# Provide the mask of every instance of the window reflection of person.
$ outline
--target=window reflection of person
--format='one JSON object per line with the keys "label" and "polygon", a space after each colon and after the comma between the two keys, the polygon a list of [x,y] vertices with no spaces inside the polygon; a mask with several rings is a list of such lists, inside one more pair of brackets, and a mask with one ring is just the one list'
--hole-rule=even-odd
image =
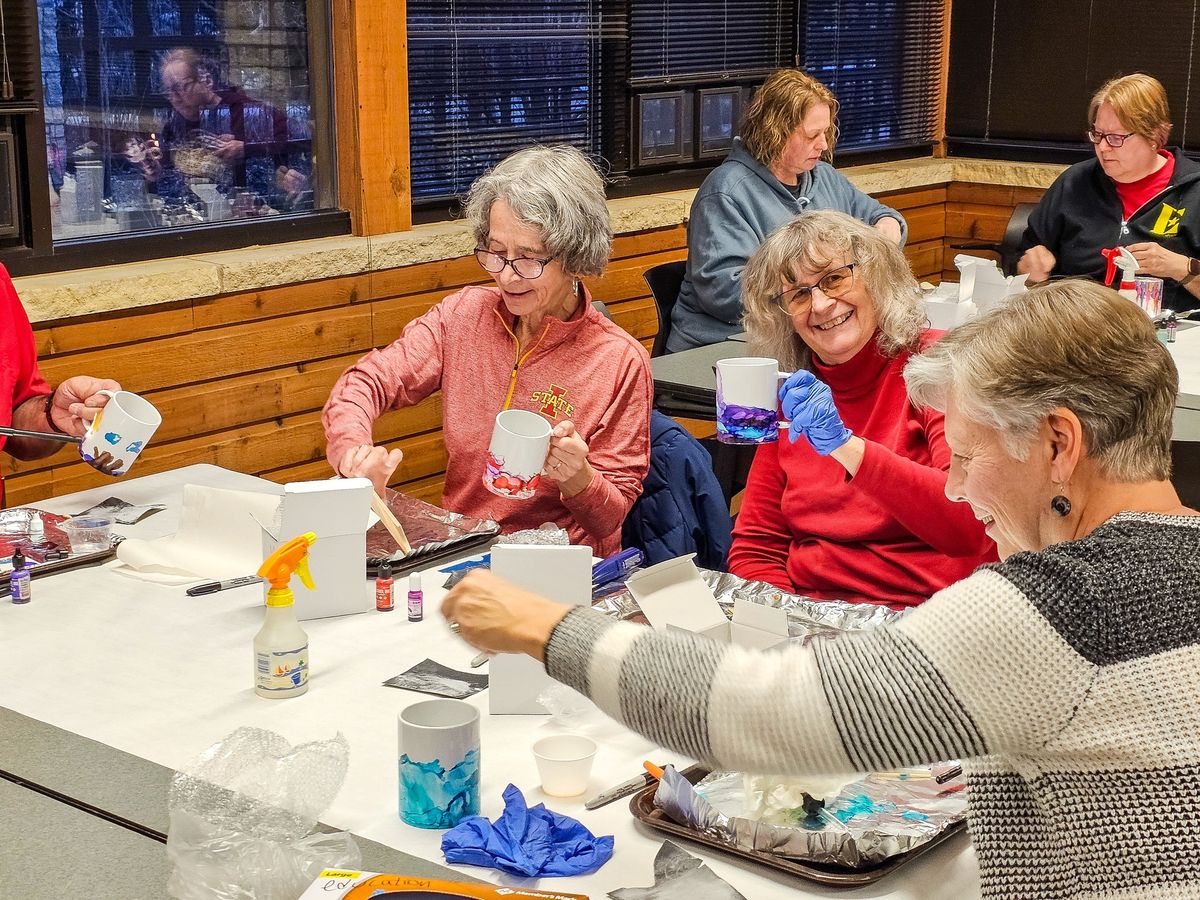
{"label": "window reflection of person", "polygon": [[[291,207],[309,189],[309,178],[288,163],[288,119],[283,111],[250,97],[240,86],[221,86],[217,80],[214,63],[189,48],[175,48],[162,59],[160,74],[163,94],[173,108],[155,141],[132,152],[131,158],[141,166],[147,180],[158,183],[165,169],[173,169],[197,181],[212,181],[227,190],[247,190],[247,164],[257,158],[268,158],[274,163],[275,201]],[[246,128],[255,111],[269,124],[269,132],[258,141],[255,127]]]}

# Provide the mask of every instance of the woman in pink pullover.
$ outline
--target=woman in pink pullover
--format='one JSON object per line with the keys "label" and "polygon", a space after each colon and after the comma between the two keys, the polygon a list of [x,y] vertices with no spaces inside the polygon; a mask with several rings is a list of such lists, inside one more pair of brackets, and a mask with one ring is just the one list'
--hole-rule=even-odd
{"label": "woman in pink pullover", "polygon": [[[448,455],[443,504],[454,511],[497,521],[507,532],[554,522],[568,531],[573,543],[590,545],[599,556],[619,550],[621,524],[638,494],[649,465],[649,425],[653,384],[648,355],[640,343],[597,311],[579,277],[602,274],[611,251],[612,233],[602,179],[589,161],[572,146],[532,147],[512,154],[475,182],[464,205],[478,244],[474,254],[497,286],[463,288],[405,327],[401,337],[384,349],[371,351],[341,375],[323,411],[328,460],[340,475],[369,477],[380,491],[402,460],[402,451],[373,445],[372,424],[385,411],[414,405],[438,390],[442,391],[443,435]],[[496,412],[512,407],[542,414],[554,427],[550,450],[535,496],[525,501],[489,493],[481,481]]]}

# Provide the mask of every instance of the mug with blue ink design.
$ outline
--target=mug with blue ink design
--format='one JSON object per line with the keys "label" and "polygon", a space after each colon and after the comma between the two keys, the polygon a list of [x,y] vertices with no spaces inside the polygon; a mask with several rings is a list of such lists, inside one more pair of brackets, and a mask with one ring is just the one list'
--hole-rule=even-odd
{"label": "mug with blue ink design", "polygon": [[162,416],[152,404],[137,394],[123,390],[115,391],[105,390],[98,392],[109,396],[109,401],[97,414],[90,424],[81,441],[80,450],[81,456],[90,463],[104,453],[108,453],[113,461],[104,471],[114,476],[124,476],[162,422]]}
{"label": "mug with blue ink design", "polygon": [[399,715],[399,814],[405,822],[416,827],[434,829],[450,829],[467,816],[479,815],[480,806],[480,719],[478,709],[470,703],[452,699],[436,699],[418,702],[407,707]]}

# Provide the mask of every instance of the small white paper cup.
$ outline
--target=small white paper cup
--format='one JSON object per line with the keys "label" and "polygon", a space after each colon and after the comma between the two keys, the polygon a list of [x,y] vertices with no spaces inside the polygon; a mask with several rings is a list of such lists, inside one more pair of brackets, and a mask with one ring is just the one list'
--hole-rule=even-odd
{"label": "small white paper cup", "polygon": [[551,796],[568,797],[580,795],[588,789],[592,764],[597,750],[596,742],[582,735],[565,734],[545,737],[534,743],[533,750],[544,793]]}

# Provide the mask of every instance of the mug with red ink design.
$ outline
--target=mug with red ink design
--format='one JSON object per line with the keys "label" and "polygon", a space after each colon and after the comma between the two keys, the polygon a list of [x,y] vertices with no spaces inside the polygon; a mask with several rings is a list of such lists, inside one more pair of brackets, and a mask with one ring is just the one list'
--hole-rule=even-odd
{"label": "mug with red ink design", "polygon": [[532,498],[536,493],[549,448],[552,430],[550,423],[539,414],[526,410],[511,409],[502,411],[497,415],[487,454],[483,484],[491,492],[510,499],[523,500]]}

